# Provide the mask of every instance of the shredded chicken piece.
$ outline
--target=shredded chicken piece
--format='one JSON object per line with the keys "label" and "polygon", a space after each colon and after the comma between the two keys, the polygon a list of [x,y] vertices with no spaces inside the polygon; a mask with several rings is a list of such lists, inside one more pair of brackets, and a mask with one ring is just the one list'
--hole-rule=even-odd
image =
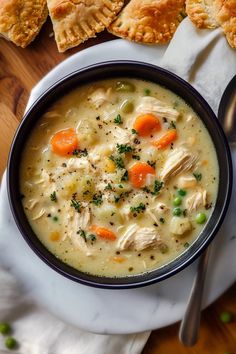
{"label": "shredded chicken piece", "polygon": [[113,134],[116,141],[120,144],[130,144],[133,140],[133,134],[126,130],[117,126],[116,129],[113,130],[112,133]]}
{"label": "shredded chicken piece", "polygon": [[173,234],[178,235],[180,236],[184,234],[192,229],[192,225],[189,219],[188,218],[178,217],[174,217],[171,219],[170,226],[170,230]]}
{"label": "shredded chicken piece", "polygon": [[191,196],[187,199],[186,200],[186,206],[189,211],[195,211],[200,207],[202,207],[206,205],[207,203],[207,191],[202,189],[196,192]]}
{"label": "shredded chicken piece", "polygon": [[40,213],[36,214],[33,218],[32,216],[32,220],[37,220],[41,218],[45,213],[45,209],[43,208],[38,212]]}
{"label": "shredded chicken piece", "polygon": [[82,158],[71,158],[68,160],[66,169],[68,172],[72,172],[76,170],[82,170],[86,172],[89,172],[90,168],[91,167],[89,162],[87,158],[80,157]]}
{"label": "shredded chicken piece", "polygon": [[28,210],[32,210],[38,203],[38,200],[36,199],[30,199],[26,202],[25,206]]}
{"label": "shredded chicken piece", "polygon": [[87,256],[92,256],[94,252],[93,251],[85,241],[85,240],[80,234],[76,234],[78,230],[84,230],[88,227],[91,217],[90,210],[85,207],[81,210],[80,214],[72,208],[69,203],[68,203],[65,209],[66,220],[65,223],[65,230],[66,234],[71,240],[74,246],[84,251]]}
{"label": "shredded chicken piece", "polygon": [[140,251],[150,247],[155,247],[161,240],[160,236],[159,235],[156,230],[156,229],[149,227],[142,227],[144,228],[139,228],[135,234],[135,239],[134,246],[135,250]]}
{"label": "shredded chicken piece", "polygon": [[196,178],[194,176],[190,175],[184,175],[186,176],[181,176],[178,178],[177,185],[180,188],[194,188],[197,184]]}
{"label": "shredded chicken piece", "polygon": [[147,208],[146,210],[146,214],[150,216],[152,220],[156,223],[158,223],[157,217],[155,215],[152,211],[153,211],[153,209]]}
{"label": "shredded chicken piece", "polygon": [[139,251],[143,250],[147,248],[156,246],[161,240],[160,236],[159,235],[156,230],[156,229],[148,227],[144,227],[140,228],[137,224],[133,224],[128,227],[128,228],[124,234],[118,241],[117,245],[117,249],[121,251],[126,250],[130,248],[132,248],[138,251]]}
{"label": "shredded chicken piece", "polygon": [[138,226],[137,224],[133,224],[129,226],[123,236],[119,238],[117,245],[117,249],[121,251],[128,249],[134,244],[134,240],[135,234],[138,228]]}
{"label": "shredded chicken piece", "polygon": [[166,162],[161,172],[160,177],[163,181],[165,181],[172,177],[189,170],[193,167],[197,160],[197,156],[189,152],[186,148],[182,147],[180,147],[170,152]]}
{"label": "shredded chicken piece", "polygon": [[161,101],[153,97],[147,96],[141,98],[140,103],[137,107],[136,109],[137,113],[152,113],[156,114],[160,117],[162,118],[164,117],[173,121],[177,120],[180,114],[178,111],[172,108],[164,102]]}
{"label": "shredded chicken piece", "polygon": [[106,90],[103,88],[98,88],[88,97],[94,105],[96,109],[97,108],[101,107],[104,103],[109,103],[111,99],[110,94],[111,94],[111,90],[110,88]]}
{"label": "shredded chicken piece", "polygon": [[50,181],[50,177],[48,172],[44,169],[43,169],[40,174],[40,178],[39,179],[34,181],[34,184],[42,184],[42,188],[43,187],[49,186],[48,185]]}

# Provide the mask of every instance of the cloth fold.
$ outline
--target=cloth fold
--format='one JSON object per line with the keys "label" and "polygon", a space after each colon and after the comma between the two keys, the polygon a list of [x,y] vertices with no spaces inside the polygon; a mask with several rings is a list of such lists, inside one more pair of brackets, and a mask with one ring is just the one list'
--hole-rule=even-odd
{"label": "cloth fold", "polygon": [[[8,321],[13,323],[14,335],[20,343],[20,348],[14,352],[20,354],[89,354],[95,352],[99,354],[140,354],[150,334],[149,332],[132,335],[99,335],[85,332],[64,323],[53,316],[33,302],[28,300],[22,292],[20,286],[7,270],[0,268],[0,321]],[[236,59],[235,52],[230,48],[221,32],[217,29],[213,31],[201,30],[196,30],[187,17],[177,29],[174,37],[165,52],[159,65],[175,73],[191,83],[203,96],[209,103],[213,109],[217,113],[220,98],[227,84],[236,72]],[[0,339],[0,354],[8,353]],[[129,59],[140,59],[137,57]]]}

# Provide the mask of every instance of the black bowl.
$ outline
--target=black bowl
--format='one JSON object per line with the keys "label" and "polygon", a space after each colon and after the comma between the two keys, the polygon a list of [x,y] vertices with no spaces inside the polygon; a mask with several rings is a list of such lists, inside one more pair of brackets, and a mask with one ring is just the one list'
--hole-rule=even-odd
{"label": "black bowl", "polygon": [[[48,265],[59,273],[70,279],[84,284],[101,288],[117,289],[139,287],[163,280],[175,274],[187,266],[196,259],[213,239],[222,223],[228,207],[232,188],[232,162],[228,143],[215,115],[207,103],[193,87],[177,76],[159,67],[135,61],[115,61],[93,65],[81,70],[76,71],[57,82],[41,95],[25,115],[17,131],[13,141],[9,157],[7,176],[8,195],[12,212],[17,225],[21,233],[28,244],[37,255]],[[80,85],[98,80],[117,77],[130,77],[148,80],[166,87],[184,99],[195,111],[203,121],[214,143],[220,168],[219,189],[215,208],[205,228],[188,250],[168,264],[160,268],[142,274],[115,278],[99,277],[81,272],[62,262],[46,249],[34,233],[29,224],[22,206],[19,185],[19,168],[23,147],[32,128],[37,121],[52,103],[62,96]]]}

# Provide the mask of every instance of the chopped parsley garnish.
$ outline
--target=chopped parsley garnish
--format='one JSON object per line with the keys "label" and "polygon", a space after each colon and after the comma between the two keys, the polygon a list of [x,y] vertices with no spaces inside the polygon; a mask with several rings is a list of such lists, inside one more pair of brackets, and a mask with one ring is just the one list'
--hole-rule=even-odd
{"label": "chopped parsley garnish", "polygon": [[146,186],[144,188],[143,186],[143,191],[149,193],[151,192],[149,188]]}
{"label": "chopped parsley garnish", "polygon": [[56,192],[54,191],[51,195],[50,193],[50,197],[51,201],[56,202],[57,200]]}
{"label": "chopped parsley garnish", "polygon": [[123,187],[124,189],[123,185],[119,184],[118,187],[122,189]]}
{"label": "chopped parsley garnish", "polygon": [[98,193],[100,194],[94,194],[93,196],[92,203],[97,206],[101,205],[103,202],[102,197],[102,193]]}
{"label": "chopped parsley garnish", "polygon": [[105,186],[104,190],[112,190],[112,186],[111,183],[109,183]]}
{"label": "chopped parsley garnish", "polygon": [[77,231],[77,235],[78,234],[83,238],[85,242],[87,242],[86,233],[85,231],[81,229],[82,230]]}
{"label": "chopped parsley garnish", "polygon": [[141,202],[138,206],[134,207],[131,206],[130,209],[131,212],[134,213],[138,213],[143,212],[146,208],[146,206],[142,203]]}
{"label": "chopped parsley garnish", "polygon": [[140,156],[136,155],[132,155],[132,158],[136,160],[140,160]]}
{"label": "chopped parsley garnish", "polygon": [[71,199],[71,203],[70,206],[75,208],[75,210],[79,213],[81,213],[81,207],[82,207],[80,202],[74,199]]}
{"label": "chopped parsley garnish", "polygon": [[145,91],[144,92],[145,96],[149,96],[151,94],[151,90],[147,88],[143,90]]}
{"label": "chopped parsley garnish", "polygon": [[132,134],[138,134],[138,132],[134,129],[131,130]]}
{"label": "chopped parsley garnish", "polygon": [[75,149],[72,153],[72,155],[79,157],[86,157],[88,154],[87,149],[82,149],[84,150],[79,149]]}
{"label": "chopped parsley garnish", "polygon": [[163,225],[165,223],[165,219],[164,218],[160,218],[159,220]]}
{"label": "chopped parsley garnish", "polygon": [[56,216],[55,216],[51,219],[53,219],[53,221],[57,222],[58,221],[58,217]]}
{"label": "chopped parsley garnish", "polygon": [[114,196],[114,200],[116,204],[117,203],[120,201],[121,197],[122,196]]}
{"label": "chopped parsley garnish", "polygon": [[187,241],[184,245],[185,248],[188,248],[190,245]]}
{"label": "chopped parsley garnish", "polygon": [[89,240],[92,242],[96,241],[96,235],[92,234],[90,234],[87,236],[85,231],[81,229],[78,231],[77,230],[77,234],[79,234],[84,240],[86,242]]}
{"label": "chopped parsley garnish", "polygon": [[197,181],[201,181],[202,177],[202,174],[200,173],[193,173],[193,175]]}
{"label": "chopped parsley garnish", "polygon": [[156,162],[154,161],[150,161],[148,160],[147,162],[151,167],[155,168],[156,166]]}
{"label": "chopped parsley garnish", "polygon": [[117,168],[120,169],[126,168],[125,167],[124,162],[122,158],[120,157],[114,157],[112,154],[109,158],[115,163]]}
{"label": "chopped parsley garnish", "polygon": [[163,182],[161,182],[157,180],[155,180],[154,184],[154,188],[153,192],[150,193],[153,195],[158,195],[159,192],[163,186]]}
{"label": "chopped parsley garnish", "polygon": [[169,129],[176,129],[176,126],[174,122],[172,120],[169,125]]}
{"label": "chopped parsley garnish", "polygon": [[134,147],[133,149],[130,145],[126,144],[117,144],[116,146],[119,154],[125,153],[129,153],[134,151]]}
{"label": "chopped parsley garnish", "polygon": [[121,181],[128,181],[129,177],[128,179],[128,172],[127,169],[121,178]]}
{"label": "chopped parsley garnish", "polygon": [[118,114],[114,119],[114,123],[117,124],[122,124],[123,122],[120,114]]}

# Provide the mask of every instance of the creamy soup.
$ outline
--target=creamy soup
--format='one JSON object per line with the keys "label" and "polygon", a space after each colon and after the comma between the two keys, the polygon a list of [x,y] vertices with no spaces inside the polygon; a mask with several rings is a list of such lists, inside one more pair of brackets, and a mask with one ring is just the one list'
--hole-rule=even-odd
{"label": "creamy soup", "polygon": [[53,254],[64,262],[81,271],[106,277],[123,276],[141,273],[163,266],[182,254],[196,239],[205,226],[213,210],[217,195],[218,185],[218,164],[215,150],[209,134],[202,122],[196,114],[182,99],[163,87],[147,81],[126,78],[100,81],[77,88],[53,104],[37,123],[25,145],[21,165],[21,174],[20,181],[23,207],[33,230],[40,240]]}

